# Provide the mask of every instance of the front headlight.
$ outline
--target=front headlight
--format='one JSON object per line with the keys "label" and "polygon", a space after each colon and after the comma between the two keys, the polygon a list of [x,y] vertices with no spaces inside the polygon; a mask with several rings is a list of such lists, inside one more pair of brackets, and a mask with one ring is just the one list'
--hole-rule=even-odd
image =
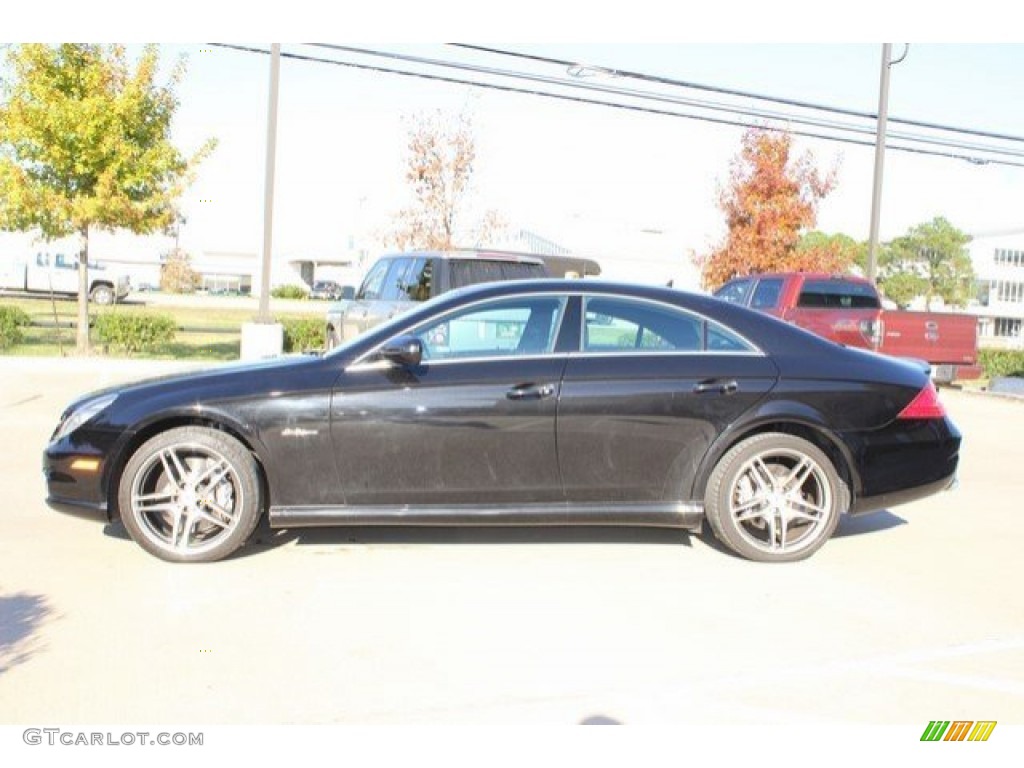
{"label": "front headlight", "polygon": [[108,394],[86,402],[73,411],[66,414],[50,441],[56,442],[68,435],[96,416],[112,404],[117,397],[117,394]]}

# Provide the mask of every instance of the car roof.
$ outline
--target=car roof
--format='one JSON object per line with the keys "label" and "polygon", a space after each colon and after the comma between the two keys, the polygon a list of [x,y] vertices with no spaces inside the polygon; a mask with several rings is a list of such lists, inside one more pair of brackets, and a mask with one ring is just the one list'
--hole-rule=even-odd
{"label": "car roof", "polygon": [[450,260],[476,260],[499,261],[544,265],[543,258],[536,254],[510,251],[467,249],[456,249],[452,250],[417,250],[405,252],[384,254],[381,259],[391,259],[413,257],[426,257]]}
{"label": "car roof", "polygon": [[866,278],[858,275],[821,272],[799,271],[793,272],[781,272],[755,273],[744,275],[738,275],[726,282],[731,282],[735,280],[750,279],[780,278],[801,277],[807,280],[827,280],[846,281],[862,283],[871,283]]}

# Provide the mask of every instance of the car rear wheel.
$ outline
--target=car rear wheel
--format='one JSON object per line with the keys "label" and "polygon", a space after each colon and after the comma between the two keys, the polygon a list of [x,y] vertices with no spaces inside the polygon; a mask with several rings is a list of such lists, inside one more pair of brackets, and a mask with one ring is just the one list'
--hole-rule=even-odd
{"label": "car rear wheel", "polygon": [[131,537],[148,552],[165,560],[177,562],[206,562],[222,559],[237,550],[250,536],[258,521],[261,507],[259,469],[254,457],[239,441],[224,433],[204,427],[182,427],[163,432],[144,443],[130,459],[120,480],[118,500],[123,522]]}
{"label": "car rear wheel", "polygon": [[805,559],[821,548],[835,530],[841,513],[849,507],[849,491],[826,454],[810,441],[784,433],[766,433],[753,436],[730,449],[717,464],[710,477],[705,497],[706,516],[717,538],[726,546],[738,554],[752,560],[768,562],[785,562]]}

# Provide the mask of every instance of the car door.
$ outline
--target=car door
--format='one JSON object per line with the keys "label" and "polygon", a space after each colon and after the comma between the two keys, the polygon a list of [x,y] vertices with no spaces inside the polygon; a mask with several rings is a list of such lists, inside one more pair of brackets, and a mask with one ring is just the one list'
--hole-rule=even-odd
{"label": "car door", "polygon": [[581,351],[569,356],[561,387],[557,423],[558,454],[567,501],[678,502],[713,440],[724,428],[764,396],[774,385],[778,374],[773,363],[742,338],[718,324],[677,307],[639,299],[592,295],[584,297]]}
{"label": "car door", "polygon": [[346,369],[339,378],[332,399],[332,434],[336,461],[347,505],[532,503],[561,500],[562,494],[555,439],[555,412],[566,355],[554,353],[556,336],[568,300],[551,294],[486,300],[407,329],[424,347],[422,363],[408,368],[385,361],[372,352]]}

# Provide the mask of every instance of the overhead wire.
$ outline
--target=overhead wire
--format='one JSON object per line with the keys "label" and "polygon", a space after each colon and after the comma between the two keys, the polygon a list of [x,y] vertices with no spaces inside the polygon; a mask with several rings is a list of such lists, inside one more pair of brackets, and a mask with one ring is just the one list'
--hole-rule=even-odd
{"label": "overhead wire", "polygon": [[[875,135],[875,129],[867,126],[858,126],[782,113],[677,96],[599,84],[575,82],[532,73],[516,72],[460,62],[454,62],[383,51],[321,43],[310,46],[356,55],[382,57],[419,65],[448,68],[485,75],[505,77],[563,87],[680,105],[721,112],[783,121],[789,124],[796,124],[863,135]],[[1003,154],[1008,156],[1024,158],[1024,150],[1013,150],[977,144],[970,144],[934,137],[890,131],[890,136],[895,139],[965,150]],[[596,69],[604,75],[614,71],[603,68]]]}
{"label": "overhead wire", "polygon": [[[771,131],[784,132],[799,136],[862,146],[874,146],[874,142],[792,128],[793,123],[810,125],[827,130],[840,130],[850,133],[874,133],[854,126],[832,127],[821,122],[806,121],[797,116],[775,115],[768,117],[736,108],[729,109],[741,115],[783,121],[788,127],[781,127],[613,101],[491,82],[367,63],[341,60],[282,50],[281,58],[332,65],[379,73],[419,78],[427,80],[593,105],[743,128],[760,128]],[[445,66],[480,75],[497,76],[543,83],[549,86],[571,87],[580,85],[545,77],[452,62],[429,60],[414,61],[420,57],[324,44],[313,45],[355,55],[379,56],[411,63]],[[961,160],[972,163],[1024,167],[1024,163],[989,157],[980,157],[887,143],[887,148],[896,151]],[[590,90],[649,101],[680,103],[667,96],[637,92],[616,93],[614,89],[590,87]],[[1023,152],[945,142],[952,149],[1024,157]],[[216,47],[269,56],[270,50],[250,46],[222,43],[210,43]],[[713,110],[712,106],[681,102],[683,106]],[[899,141],[922,141],[917,138],[898,136]]]}
{"label": "overhead wire", "polygon": [[[758,100],[768,101],[785,105],[830,112],[837,114],[875,120],[879,114],[780,97],[768,96],[764,94],[696,83],[670,78],[599,66],[591,67],[580,62],[469,44],[451,43],[454,47],[561,66],[591,68],[614,77],[626,77],[638,80]],[[952,126],[891,116],[887,116],[887,121],[918,127],[1016,142],[1024,142],[1024,136],[999,133],[970,128]]]}

